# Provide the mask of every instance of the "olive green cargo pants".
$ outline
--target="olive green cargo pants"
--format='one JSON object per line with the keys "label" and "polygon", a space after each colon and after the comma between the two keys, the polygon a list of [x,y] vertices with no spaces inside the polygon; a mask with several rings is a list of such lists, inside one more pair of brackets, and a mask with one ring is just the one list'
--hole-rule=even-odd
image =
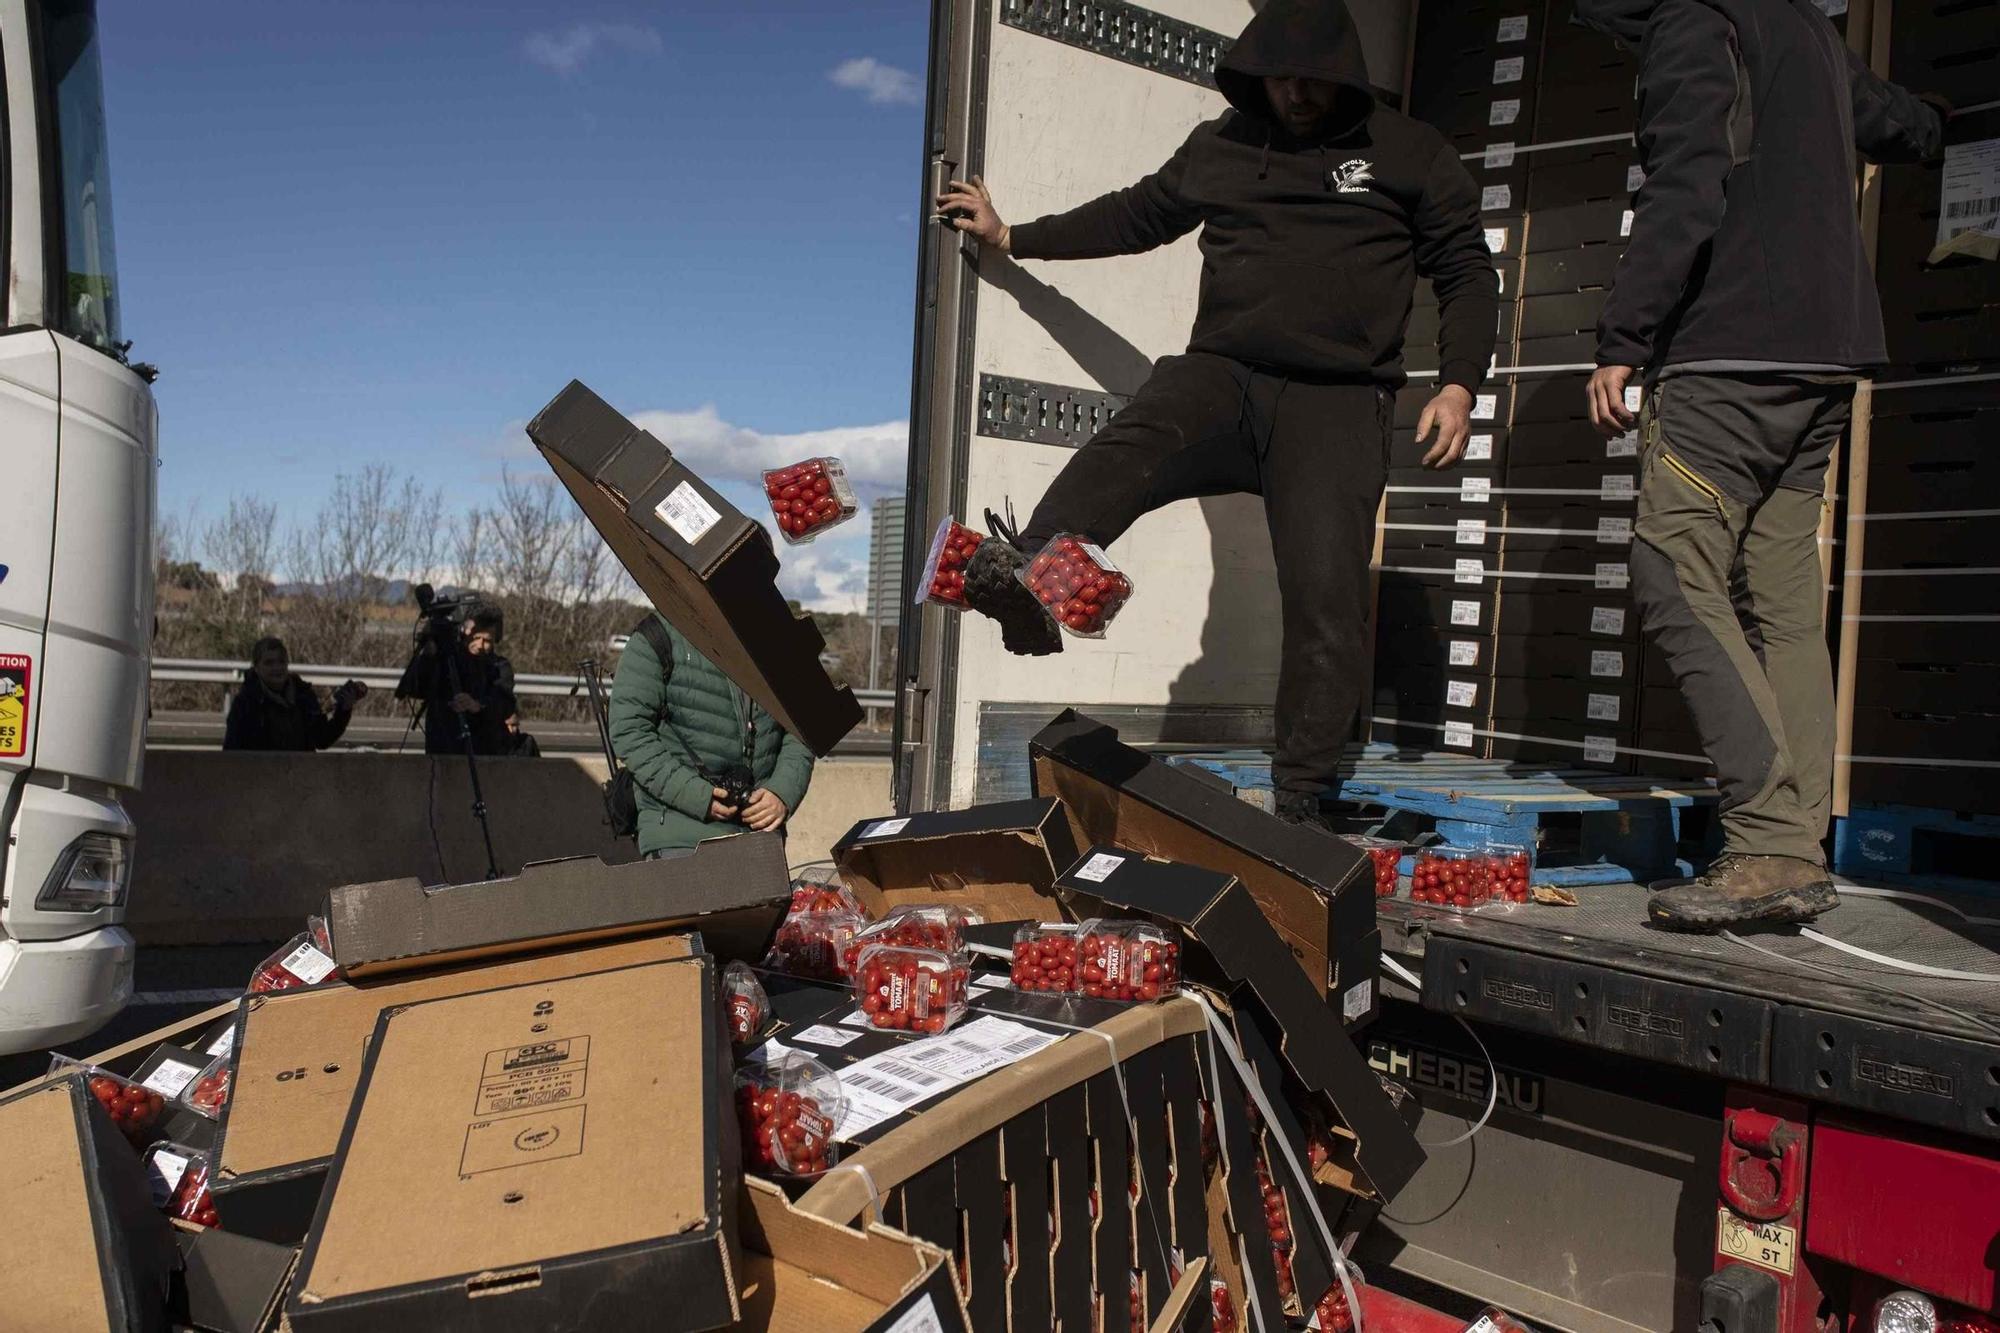
{"label": "olive green cargo pants", "polygon": [[1641,414],[1642,476],[1631,564],[1631,582],[1646,633],[1664,651],[1718,780],[1725,852],[1799,857],[1820,864],[1830,811],[1835,725],[1834,686],[1822,618],[1824,580],[1817,545],[1827,464],[1850,419],[1853,384],[1788,376],[1689,374],[1663,378],[1647,396]]}

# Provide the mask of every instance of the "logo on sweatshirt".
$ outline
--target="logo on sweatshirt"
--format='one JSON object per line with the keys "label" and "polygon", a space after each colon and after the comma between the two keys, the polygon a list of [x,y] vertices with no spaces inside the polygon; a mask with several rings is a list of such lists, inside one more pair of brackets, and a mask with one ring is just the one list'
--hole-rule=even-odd
{"label": "logo on sweatshirt", "polygon": [[1365,193],[1373,181],[1372,163],[1363,159],[1352,159],[1327,172],[1329,181],[1339,193]]}

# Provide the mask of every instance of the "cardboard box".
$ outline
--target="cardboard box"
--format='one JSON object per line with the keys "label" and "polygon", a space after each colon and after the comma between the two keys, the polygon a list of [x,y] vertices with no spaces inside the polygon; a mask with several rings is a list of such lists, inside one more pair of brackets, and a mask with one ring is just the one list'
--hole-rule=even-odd
{"label": "cardboard box", "polygon": [[593,856],[530,864],[516,877],[431,887],[412,877],[331,889],[324,908],[334,958],[351,980],[617,938],[699,927],[709,950],[721,958],[759,957],[789,900],[790,888],[783,838],[774,833],[748,833],[702,842],[692,857],[610,866]]}
{"label": "cardboard box", "polygon": [[1563,373],[1519,377],[1518,384],[1515,429],[1536,424],[1588,422],[1586,390],[1589,376],[1585,373]]}
{"label": "cardboard box", "polygon": [[1606,243],[1567,250],[1544,252],[1530,255],[1525,261],[1521,294],[1526,297],[1554,296],[1593,291],[1603,294],[1609,291],[1615,280],[1617,265],[1624,248]]}
{"label": "cardboard box", "polygon": [[[1286,949],[1250,887],[1230,873],[1138,855],[1122,847],[1098,845],[1057,885],[1079,916],[1140,917],[1177,926],[1188,938],[1182,961],[1186,979],[1228,997],[1238,1033],[1253,1026],[1281,1057],[1290,1076],[1306,1093],[1324,1101],[1352,1137],[1335,1145],[1351,1153],[1339,1166],[1348,1174],[1343,1189],[1387,1201],[1423,1163],[1424,1153],[1386,1095],[1360,1049],[1342,1035],[1325,1033],[1324,1005],[1337,1005],[1343,1023],[1363,1022],[1379,1004],[1375,977],[1360,978],[1336,996],[1320,997],[1308,976],[1285,962]],[[1264,1081],[1277,1103],[1276,1082]]]}
{"label": "cardboard box", "polygon": [[359,1089],[285,1311],[298,1332],[526,1328],[702,1330],[734,1323],[743,1311],[735,1285],[740,1171],[730,1060],[711,959],[691,958],[432,1000],[383,1011],[371,1043]]}
{"label": "cardboard box", "polygon": [[1644,182],[1635,143],[1628,139],[1538,151],[1531,155],[1528,189],[1528,208],[1533,212],[1594,200],[1606,200],[1634,195]]}
{"label": "cardboard box", "polygon": [[793,1207],[776,1184],[749,1176],[742,1181],[741,1328],[776,1333],[888,1333],[892,1330],[934,1330],[938,1333],[968,1333],[969,1324],[943,1249],[873,1222],[861,1230],[841,1226]]}
{"label": "cardboard box", "polygon": [[701,950],[693,936],[674,935],[611,943],[500,963],[365,984],[338,983],[244,997],[237,1010],[235,1078],[217,1139],[213,1195],[227,1229],[281,1243],[297,1243],[310,1222],[362,1074],[368,1044],[382,1010],[475,992],[689,957]]}
{"label": "cardboard box", "polygon": [[[1476,431],[1507,426],[1511,418],[1514,390],[1511,381],[1500,380],[1483,383],[1476,392],[1470,427]],[[1414,430],[1419,423],[1423,409],[1440,389],[1435,382],[1422,379],[1413,370],[1410,382],[1396,395],[1392,425],[1397,429]]]}
{"label": "cardboard box", "polygon": [[[1629,238],[1632,215],[1629,200],[1622,196],[1608,199],[1585,201],[1538,210],[1532,214],[1524,244],[1527,254],[1575,249],[1596,244],[1622,243]],[[1544,364],[1523,361],[1518,364]]]}
{"label": "cardboard box", "polygon": [[1593,770],[1610,773],[1631,771],[1634,766],[1629,737],[1618,730],[1594,724],[1576,723],[1541,717],[1494,718],[1491,758],[1529,762],[1549,767]]}
{"label": "cardboard box", "polygon": [[1062,798],[1078,844],[1103,843],[1217,868],[1239,876],[1321,994],[1343,994],[1363,981],[1372,986],[1379,963],[1372,867],[1366,856],[1344,842],[1280,820],[1237,799],[1233,793],[1120,743],[1115,729],[1067,709],[1030,741],[1033,781],[1037,794]]}
{"label": "cardboard box", "polygon": [[[1509,452],[1510,431],[1506,428],[1487,424],[1474,426],[1461,467],[1504,464]],[[1416,468],[1422,466],[1422,458],[1435,442],[1421,442],[1413,428],[1392,430],[1391,468]],[[1454,470],[1449,472],[1432,472],[1432,477],[1447,484],[1457,475]]]}
{"label": "cardboard box", "polygon": [[1416,756],[1435,753],[1467,758],[1490,758],[1491,742],[1484,728],[1447,727],[1440,721],[1403,720],[1387,714],[1370,718],[1369,739],[1371,743],[1395,747],[1401,753]]}
{"label": "cardboard box", "polygon": [[1390,671],[1378,672],[1374,687],[1372,706],[1375,717],[1390,716],[1400,721],[1457,722],[1482,728],[1490,715],[1493,679],[1473,669],[1439,669],[1435,666],[1402,666]]}
{"label": "cardboard box", "polygon": [[0,1212],[17,1228],[8,1262],[0,1265],[0,1324],[11,1329],[149,1333],[165,1329],[170,1276],[178,1261],[170,1227],[154,1203],[140,1160],[77,1075],[36,1085],[0,1104],[0,1141],[9,1145],[7,1165],[0,1177]]}
{"label": "cardboard box", "polygon": [[578,381],[573,381],[528,424],[527,433],[655,607],[700,651],[817,754],[824,755],[863,719],[850,689],[834,685],[818,659],[826,644],[809,616],[793,613],[774,582],[779,566],[768,532],[679,462],[660,440],[638,428]]}
{"label": "cardboard box", "polygon": [[[1991,100],[2000,74],[2000,59],[1994,58],[1994,14],[1988,6],[1944,0],[1900,0],[1891,11],[1890,78],[1908,88],[1941,93],[1959,106],[1970,106]],[[1968,59],[1968,54],[1987,52],[1986,59]]]}
{"label": "cardboard box", "polygon": [[1527,675],[1538,671],[1531,658],[1534,643],[1555,636],[1597,641],[1601,646],[1636,645],[1641,629],[1639,614],[1629,591],[1593,590],[1569,592],[1528,592],[1509,596],[1501,613],[1502,626],[1509,641],[1501,646],[1509,659],[1506,664],[1495,663],[1498,674]]}
{"label": "cardboard box", "polygon": [[1634,643],[1579,636],[1569,636],[1546,633],[1518,634],[1504,632],[1495,639],[1494,669],[1496,676],[1549,678],[1601,683],[1614,687],[1631,684],[1639,680],[1639,657]]}
{"label": "cardboard box", "polygon": [[[1496,529],[1497,538],[1504,538],[1510,567],[1533,568],[1532,553],[1559,550],[1571,550],[1590,553],[1597,561],[1629,561],[1635,515],[1631,507],[1621,502],[1610,505],[1580,497],[1577,504],[1537,504],[1551,497],[1509,497],[1503,525]],[[1584,572],[1593,572],[1595,564],[1585,566]]]}
{"label": "cardboard box", "polygon": [[1383,571],[1378,580],[1377,628],[1433,629],[1441,636],[1458,637],[1494,634],[1497,598],[1493,588],[1442,586],[1434,580]]}
{"label": "cardboard box", "polygon": [[969,808],[861,820],[835,846],[832,853],[845,883],[874,916],[909,903],[955,902],[991,921],[1059,918],[1059,904],[1051,889],[1056,876],[1076,858],[1076,845],[1059,801],[1031,799]]}
{"label": "cardboard box", "polygon": [[181,1255],[181,1270],[174,1279],[171,1307],[175,1319],[206,1333],[267,1333],[278,1328],[279,1309],[298,1256],[297,1249],[222,1230],[175,1222],[175,1239]]}
{"label": "cardboard box", "polygon": [[1557,422],[1540,422],[1518,425],[1512,431],[1508,461],[1509,466],[1542,467],[1600,463],[1614,466],[1627,465],[1638,456],[1639,445],[1636,427],[1623,435],[1607,439],[1582,416],[1583,408],[1579,397],[1574,419]]}
{"label": "cardboard box", "polygon": [[1587,724],[1601,734],[1629,737],[1634,732],[1638,715],[1636,683],[1630,681],[1598,682],[1518,676],[1509,676],[1491,681],[1493,717],[1515,719],[1547,719],[1558,722]]}

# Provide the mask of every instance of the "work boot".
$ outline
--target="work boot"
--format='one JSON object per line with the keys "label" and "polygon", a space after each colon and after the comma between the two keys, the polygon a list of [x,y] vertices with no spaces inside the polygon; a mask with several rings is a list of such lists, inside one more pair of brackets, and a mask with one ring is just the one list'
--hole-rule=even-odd
{"label": "work boot", "polygon": [[1728,853],[1716,859],[1704,874],[1689,882],[1654,892],[1648,900],[1648,915],[1653,923],[1665,929],[1710,933],[1738,925],[1753,923],[1781,924],[1807,921],[1839,905],[1837,895],[1826,869],[1813,862],[1789,856]]}
{"label": "work boot", "polygon": [[988,515],[995,532],[978,546],[964,568],[964,595],[967,606],[999,623],[1005,649],[1011,654],[1036,656],[1062,652],[1062,632],[1049,612],[1016,576],[1028,558]]}
{"label": "work boot", "polygon": [[1323,806],[1322,798],[1318,793],[1281,791],[1277,795],[1275,814],[1286,823],[1310,827],[1331,834],[1334,830]]}

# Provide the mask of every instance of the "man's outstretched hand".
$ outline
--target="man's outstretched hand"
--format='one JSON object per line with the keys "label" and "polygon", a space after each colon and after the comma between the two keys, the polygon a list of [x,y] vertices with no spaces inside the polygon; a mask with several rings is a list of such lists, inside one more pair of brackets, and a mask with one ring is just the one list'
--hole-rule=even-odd
{"label": "man's outstretched hand", "polygon": [[1636,422],[1636,417],[1624,404],[1626,385],[1633,373],[1633,366],[1599,366],[1590,378],[1586,390],[1590,420],[1599,433],[1607,438],[1614,438],[1631,430]]}
{"label": "man's outstretched hand", "polygon": [[1435,441],[1422,458],[1423,466],[1436,469],[1448,468],[1458,463],[1462,457],[1469,439],[1471,410],[1473,406],[1473,395],[1461,385],[1451,384],[1441,389],[1424,408],[1417,427],[1417,441],[1421,443],[1435,434]]}
{"label": "man's outstretched hand", "polygon": [[[994,246],[1004,252],[1009,248],[1010,228],[1000,220],[990,194],[981,177],[975,176],[968,182],[950,181],[945,192],[937,196],[936,204],[939,211],[955,230],[971,235],[985,245]],[[961,212],[964,216],[950,216]]]}

